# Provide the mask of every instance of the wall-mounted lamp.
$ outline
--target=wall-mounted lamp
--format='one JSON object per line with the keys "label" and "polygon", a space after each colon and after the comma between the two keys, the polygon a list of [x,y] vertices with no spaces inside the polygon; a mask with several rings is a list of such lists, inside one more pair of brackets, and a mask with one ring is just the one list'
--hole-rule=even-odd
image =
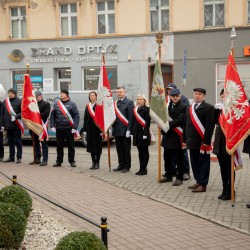
{"label": "wall-mounted lamp", "polygon": [[128,58],[129,63],[132,59],[132,55],[129,54],[128,57]]}

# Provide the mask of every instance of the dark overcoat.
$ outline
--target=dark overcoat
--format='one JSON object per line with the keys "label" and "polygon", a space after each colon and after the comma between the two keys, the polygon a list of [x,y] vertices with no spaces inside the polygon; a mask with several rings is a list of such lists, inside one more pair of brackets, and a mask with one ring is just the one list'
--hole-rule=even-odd
{"label": "dark overcoat", "polygon": [[[87,152],[97,154],[101,154],[102,152],[102,136],[100,135],[102,132],[96,125],[90,113],[89,112],[88,107],[86,106],[84,115],[83,126],[83,131],[86,132],[87,136]],[[95,111],[96,105],[96,103],[93,107],[94,112]]]}
{"label": "dark overcoat", "polygon": [[[18,125],[15,121],[11,121],[11,116],[8,111],[6,104],[7,100],[4,100],[2,107],[1,122],[1,127],[4,127],[6,130],[11,129],[20,129]],[[16,96],[17,97],[11,98],[9,99],[12,107],[16,114],[15,117],[17,119],[21,119],[21,99]]]}
{"label": "dark overcoat", "polygon": [[116,119],[113,125],[112,135],[115,136],[125,136],[127,130],[130,131],[131,129],[131,121],[133,114],[134,103],[129,99],[126,97],[124,97],[124,99],[120,101],[117,101],[117,106],[119,110],[128,121],[128,128],[116,115]]}
{"label": "dark overcoat", "polygon": [[163,130],[162,132],[163,136],[161,144],[162,147],[165,147],[171,149],[181,149],[181,137],[174,130],[175,127],[179,127],[183,128],[185,116],[186,114],[186,105],[180,101],[175,105],[172,105],[173,108],[169,107],[169,115],[172,119],[172,121],[169,121],[170,130],[166,133]]}
{"label": "dark overcoat", "polygon": [[248,153],[250,157],[250,136],[249,136],[245,139],[244,143],[243,150],[244,153]]}
{"label": "dark overcoat", "polygon": [[187,109],[185,123],[184,121],[183,142],[187,144],[187,148],[189,149],[198,150],[200,149],[202,143],[204,144],[211,145],[211,140],[214,128],[213,116],[214,108],[213,106],[203,101],[197,108],[195,111],[198,118],[202,124],[205,130],[204,134],[204,138],[202,139],[200,135],[197,131],[191,120],[190,111],[191,106]]}
{"label": "dark overcoat", "polygon": [[[133,146],[143,147],[151,145],[150,144],[150,140],[151,142],[150,135],[150,126],[151,118],[149,112],[150,114],[150,108],[146,106],[141,106],[143,107],[139,107],[137,111],[140,116],[145,120],[145,124],[146,126],[144,127],[139,123],[134,114],[133,114],[131,122],[131,133],[133,136]],[[143,140],[143,136],[147,136],[147,139]]]}

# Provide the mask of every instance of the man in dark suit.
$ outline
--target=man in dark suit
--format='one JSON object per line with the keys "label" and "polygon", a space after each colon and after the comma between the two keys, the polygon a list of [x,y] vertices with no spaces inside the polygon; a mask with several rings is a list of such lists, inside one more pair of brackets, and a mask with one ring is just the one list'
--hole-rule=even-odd
{"label": "man in dark suit", "polygon": [[169,115],[169,126],[170,128],[168,132],[166,133],[162,131],[163,137],[161,145],[164,147],[165,175],[166,179],[163,181],[169,182],[173,182],[173,165],[172,156],[175,156],[177,164],[177,174],[175,182],[174,181],[173,186],[178,186],[183,184],[184,160],[184,153],[182,149],[182,145],[181,140],[183,129],[182,131],[186,110],[186,105],[182,103],[181,98],[181,94],[179,89],[173,89],[170,93],[170,97],[172,105],[168,107]]}
{"label": "man in dark suit", "polygon": [[126,97],[125,93],[125,89],[123,87],[119,87],[117,90],[117,95],[118,99],[115,103],[116,120],[114,124],[113,125],[113,129],[112,133],[115,138],[116,144],[116,148],[118,156],[118,162],[119,164],[117,168],[112,170],[115,172],[121,171],[123,173],[130,171],[131,165],[131,140],[130,133],[131,125],[131,121],[133,113],[134,103]]}
{"label": "man in dark suit", "polygon": [[205,192],[208,183],[210,170],[210,153],[212,149],[211,144],[211,140],[214,128],[213,117],[214,107],[211,105],[205,102],[206,90],[202,88],[195,88],[193,98],[194,96],[194,103],[187,109],[185,123],[183,134],[183,148],[186,147],[190,150],[190,157],[193,174],[196,181],[195,184],[188,187],[190,189],[194,192]]}

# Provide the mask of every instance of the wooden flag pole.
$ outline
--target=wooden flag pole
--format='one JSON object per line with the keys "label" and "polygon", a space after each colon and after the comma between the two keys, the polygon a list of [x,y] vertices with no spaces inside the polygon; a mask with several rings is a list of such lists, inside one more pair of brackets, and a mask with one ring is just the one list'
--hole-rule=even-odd
{"label": "wooden flag pole", "polygon": [[[34,133],[32,130],[31,134],[32,138],[33,151],[33,155],[34,165],[36,164],[35,161],[36,163],[35,154],[35,144]],[[26,58],[26,64],[27,74],[30,74],[30,68],[29,70],[30,67],[29,60],[30,59]]]}
{"label": "wooden flag pole", "polygon": [[[158,183],[161,183],[161,130],[159,126],[158,127]],[[161,43],[163,43],[163,34],[159,32],[159,33],[156,34],[156,41],[158,45],[158,48],[159,62],[161,66]]]}
{"label": "wooden flag pole", "polygon": [[110,149],[110,143],[109,132],[109,128],[107,131],[107,137],[108,151],[108,160],[109,172],[111,172],[111,164]]}
{"label": "wooden flag pole", "polygon": [[[234,175],[234,151],[231,155],[231,203],[232,207],[234,207],[235,201],[234,183],[235,180]],[[234,58],[234,52],[235,54],[234,47],[234,41],[236,38],[236,34],[235,27],[233,26],[230,34],[231,46],[232,57]]]}

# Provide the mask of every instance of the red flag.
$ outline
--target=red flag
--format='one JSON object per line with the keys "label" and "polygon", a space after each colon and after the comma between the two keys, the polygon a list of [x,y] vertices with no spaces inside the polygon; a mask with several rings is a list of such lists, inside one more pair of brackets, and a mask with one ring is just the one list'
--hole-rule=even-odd
{"label": "red flag", "polygon": [[226,138],[226,149],[229,154],[233,153],[250,133],[250,106],[239,76],[237,70],[231,51],[229,55],[224,86],[225,92],[224,106],[220,122],[221,125]]}
{"label": "red flag", "polygon": [[111,125],[112,125],[116,118],[114,107],[113,99],[109,81],[107,73],[106,66],[102,63],[100,71],[99,81],[98,85],[97,102],[95,110],[95,121],[96,125],[100,128],[103,133],[106,133]]}
{"label": "red flag", "polygon": [[23,93],[22,102],[22,119],[25,125],[36,134],[39,136],[43,134],[43,129],[42,122],[36,98],[34,94],[30,76],[25,74],[24,77]]}

